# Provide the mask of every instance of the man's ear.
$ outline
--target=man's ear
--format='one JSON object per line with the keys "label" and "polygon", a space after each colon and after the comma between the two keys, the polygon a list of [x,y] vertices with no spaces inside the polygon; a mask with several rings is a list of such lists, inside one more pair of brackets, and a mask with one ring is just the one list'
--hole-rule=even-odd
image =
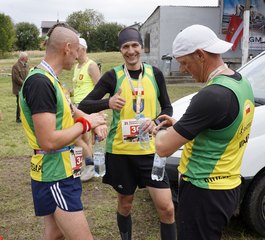
{"label": "man's ear", "polygon": [[202,62],[206,61],[205,60],[205,52],[201,49],[197,49],[195,52],[197,58]]}
{"label": "man's ear", "polygon": [[71,43],[68,42],[64,44],[64,52],[67,56],[70,52]]}

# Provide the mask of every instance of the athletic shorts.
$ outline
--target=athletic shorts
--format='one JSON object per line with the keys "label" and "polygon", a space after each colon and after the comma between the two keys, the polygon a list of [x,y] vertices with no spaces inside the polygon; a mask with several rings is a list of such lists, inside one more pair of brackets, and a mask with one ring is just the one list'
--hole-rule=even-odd
{"label": "athletic shorts", "polygon": [[154,154],[144,155],[122,155],[116,154],[106,153],[106,173],[103,178],[103,182],[110,185],[119,193],[125,195],[133,195],[137,187],[141,188],[145,188],[147,186],[157,188],[168,188],[170,187],[168,178],[166,172],[165,173],[163,181],[157,181],[151,179],[151,173],[153,164]]}
{"label": "athletic shorts", "polygon": [[65,179],[53,182],[42,182],[36,181],[32,179],[31,182],[32,191],[34,207],[36,216],[43,216],[48,215],[54,213],[57,207],[58,207],[65,211],[72,212],[83,210],[83,206],[81,201],[82,187],[81,183],[80,178],[69,177]]}
{"label": "athletic shorts", "polygon": [[230,190],[213,190],[200,188],[195,186],[189,182],[182,180],[181,179],[179,193],[179,201],[176,218],[177,222],[177,230],[178,240],[220,240],[223,230],[238,207],[240,195],[240,186]]}

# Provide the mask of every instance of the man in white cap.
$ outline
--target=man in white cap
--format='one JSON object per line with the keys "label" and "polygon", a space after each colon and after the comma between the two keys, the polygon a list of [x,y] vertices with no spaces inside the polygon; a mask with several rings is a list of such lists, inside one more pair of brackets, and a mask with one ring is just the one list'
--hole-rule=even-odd
{"label": "man in white cap", "polygon": [[[79,42],[80,46],[77,59],[78,63],[74,69],[73,86],[74,84],[73,94],[73,98],[74,104],[78,107],[79,103],[92,91],[95,85],[98,81],[101,75],[99,68],[97,63],[90,59],[87,54],[87,41],[83,38],[79,38]],[[80,180],[84,182],[90,180],[94,175],[94,167],[92,159],[92,153],[91,146],[90,133],[87,133],[78,138],[75,144],[83,148],[83,153],[84,165],[82,168]]]}
{"label": "man in white cap", "polygon": [[[184,144],[184,148],[178,169],[180,174],[179,201],[177,216],[177,230],[178,240],[197,240],[202,239],[217,240],[221,239],[222,231],[229,221],[237,207],[239,202],[241,180],[240,175],[240,169],[242,158],[250,131],[254,110],[254,99],[252,90],[248,81],[238,73],[228,68],[224,63],[220,55],[230,49],[232,44],[219,39],[213,31],[207,27],[200,25],[192,25],[178,34],[173,43],[173,55],[180,64],[180,71],[190,73],[195,80],[207,84],[192,99],[188,108],[179,121],[165,115],[159,117],[165,119],[155,128],[156,140],[155,144],[157,152],[160,156],[169,156]],[[162,130],[161,126],[166,126],[167,130]]]}

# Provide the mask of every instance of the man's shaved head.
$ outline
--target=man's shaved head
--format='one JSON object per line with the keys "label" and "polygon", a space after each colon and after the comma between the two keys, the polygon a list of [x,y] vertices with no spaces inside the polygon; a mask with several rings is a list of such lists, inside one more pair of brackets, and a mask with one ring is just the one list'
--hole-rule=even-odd
{"label": "man's shaved head", "polygon": [[58,27],[53,28],[48,39],[47,38],[46,47],[46,51],[56,51],[56,52],[61,49],[65,46],[65,44],[69,43],[74,44],[72,43],[77,43],[79,44],[78,36],[77,35],[72,29],[61,26],[56,26]]}
{"label": "man's shaved head", "polygon": [[75,63],[78,56],[79,46],[80,48],[78,35],[74,29],[63,23],[58,23],[52,27],[47,34],[47,38],[45,42],[46,50],[45,59],[59,74],[63,68],[65,70],[70,70]]}

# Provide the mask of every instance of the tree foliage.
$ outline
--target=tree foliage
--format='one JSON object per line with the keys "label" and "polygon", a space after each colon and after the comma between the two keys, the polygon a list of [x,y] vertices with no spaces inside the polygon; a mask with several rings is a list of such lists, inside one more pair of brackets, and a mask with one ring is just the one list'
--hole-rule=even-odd
{"label": "tree foliage", "polygon": [[25,22],[21,22],[21,23],[16,24],[16,33],[17,41],[16,43],[18,50],[23,50],[21,51],[30,50],[34,50],[39,49],[39,31],[36,25],[29,23]]}
{"label": "tree foliage", "polygon": [[[100,13],[92,9],[85,9],[87,10],[74,12],[67,17],[66,22],[72,27],[79,32],[81,37],[82,37],[87,40],[86,41],[90,43],[92,41],[90,41],[96,29],[100,24],[104,23],[104,16]],[[93,50],[93,45],[89,44],[92,48]]]}
{"label": "tree foliage", "polygon": [[92,40],[95,42],[97,50],[105,51],[109,52],[110,51],[117,51],[119,50],[118,43],[118,35],[119,31],[125,27],[124,25],[121,25],[117,23],[104,23],[100,25],[99,25],[96,30]]}
{"label": "tree foliage", "polygon": [[2,13],[0,13],[0,52],[2,56],[6,51],[11,51],[14,43],[15,41],[15,31],[13,23],[10,17]]}

